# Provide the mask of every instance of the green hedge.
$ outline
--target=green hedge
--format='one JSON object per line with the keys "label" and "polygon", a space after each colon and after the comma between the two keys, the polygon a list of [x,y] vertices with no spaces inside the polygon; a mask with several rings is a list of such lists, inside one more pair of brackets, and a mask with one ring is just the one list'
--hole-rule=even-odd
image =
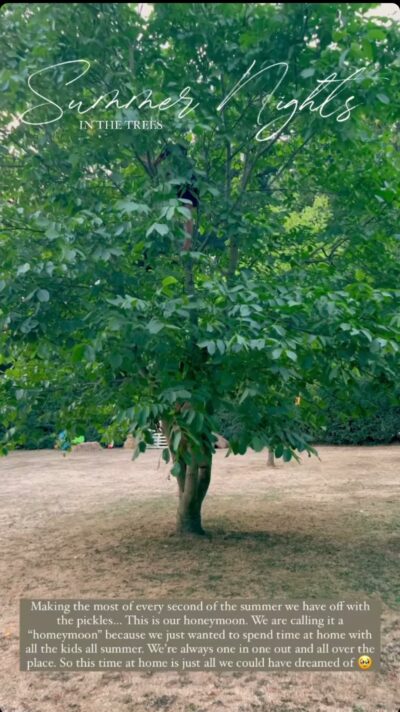
{"label": "green hedge", "polygon": [[314,431],[313,435],[316,442],[342,445],[351,444],[357,445],[368,444],[389,443],[399,439],[400,429],[400,407],[387,406],[362,416],[354,417],[338,414],[338,411],[328,410],[325,414],[327,425],[319,430]]}
{"label": "green hedge", "polygon": [[[369,383],[364,383],[361,389],[348,393],[346,400],[331,392],[323,395],[313,392],[309,394],[310,398],[314,403],[313,414],[313,422],[318,421],[318,426],[308,424],[306,414],[304,425],[306,431],[312,438],[312,442],[320,444],[354,445],[390,443],[400,439],[400,397],[383,389],[378,392],[371,387]],[[230,412],[223,412],[219,414],[221,434],[228,439],[232,437],[237,437],[240,433],[241,425],[239,421],[233,419]]]}

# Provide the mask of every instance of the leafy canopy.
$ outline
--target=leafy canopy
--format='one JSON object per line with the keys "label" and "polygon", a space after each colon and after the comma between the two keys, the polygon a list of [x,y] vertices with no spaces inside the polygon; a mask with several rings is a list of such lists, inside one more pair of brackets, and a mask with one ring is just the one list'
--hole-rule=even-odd
{"label": "leafy canopy", "polygon": [[[3,7],[0,32],[5,58],[0,83],[3,98],[2,201],[0,221],[0,431],[4,449],[17,445],[35,414],[55,433],[65,429],[71,439],[82,434],[89,424],[101,432],[105,442],[134,431],[141,453],[151,441],[151,429],[162,419],[172,427],[171,450],[177,454],[185,441],[193,452],[211,451],[222,416],[237,424],[229,444],[235,454],[268,446],[288,461],[298,450],[312,450],[307,432],[320,420],[321,393],[334,387],[351,399],[365,378],[390,390],[396,380],[399,346],[399,271],[398,196],[399,143],[396,135],[399,39],[396,25],[369,16],[376,3],[323,4],[157,3],[145,18],[136,4],[17,4]],[[188,166],[178,158],[163,172],[156,163],[161,151],[183,141],[196,174],[201,198],[190,251],[184,249],[189,204],[177,195],[177,187],[188,179]],[[333,72],[340,81],[355,75],[325,109],[326,118],[308,106],[289,115]],[[100,128],[99,121],[155,122],[153,129]],[[270,70],[246,83],[242,79],[277,62],[287,62],[286,77],[271,96],[281,70]],[[336,119],[351,94],[353,110],[346,121]],[[79,114],[77,102],[85,109],[107,94],[90,112]],[[110,102],[118,88],[120,107]],[[31,82],[44,101],[28,88],[28,77]],[[320,104],[332,86],[320,93]]]}

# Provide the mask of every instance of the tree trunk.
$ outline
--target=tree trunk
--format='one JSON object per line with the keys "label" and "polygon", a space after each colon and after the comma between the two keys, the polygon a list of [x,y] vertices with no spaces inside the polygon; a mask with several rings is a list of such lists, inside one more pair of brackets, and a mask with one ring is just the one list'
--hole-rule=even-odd
{"label": "tree trunk", "polygon": [[267,466],[274,467],[275,467],[275,461],[273,448],[268,450],[268,455]]}
{"label": "tree trunk", "polygon": [[[180,463],[180,473],[177,477],[179,500],[177,515],[177,532],[180,534],[191,534],[204,535],[205,532],[202,526],[201,515],[201,509],[203,501],[207,493],[211,478],[212,460],[212,456],[204,454],[203,458],[198,458],[192,456],[192,465],[186,465],[182,452],[178,458],[171,450],[172,460]],[[162,421],[162,428],[169,444],[170,442],[170,427],[166,421]]]}
{"label": "tree trunk", "polygon": [[177,531],[181,534],[191,534],[204,535],[205,532],[202,526],[201,515],[201,508],[208,489],[211,477],[211,465],[200,465],[194,464],[186,468],[184,485],[182,489],[182,477],[178,478],[179,496],[179,503],[177,515]]}

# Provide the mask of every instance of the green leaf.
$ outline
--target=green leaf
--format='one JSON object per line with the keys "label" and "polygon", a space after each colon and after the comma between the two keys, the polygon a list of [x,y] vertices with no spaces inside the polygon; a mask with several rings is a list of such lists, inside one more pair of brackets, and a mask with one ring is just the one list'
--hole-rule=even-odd
{"label": "green leaf", "polygon": [[160,332],[164,327],[164,324],[155,318],[154,318],[148,323],[147,327],[148,331],[152,334],[156,334]]}
{"label": "green leaf", "polygon": [[170,453],[169,448],[164,448],[162,452],[162,458],[164,462],[168,463],[170,460]]}
{"label": "green leaf", "polygon": [[84,344],[78,344],[73,348],[72,353],[72,362],[75,363],[82,361],[84,356],[86,345]]}
{"label": "green leaf", "polygon": [[284,449],[283,454],[283,459],[285,462],[289,462],[292,458],[292,453],[290,449]]}
{"label": "green leaf", "polygon": [[159,235],[164,236],[169,233],[169,229],[168,225],[157,223],[153,223],[147,231],[146,233],[146,237],[147,237],[154,231],[156,231]]}
{"label": "green leaf", "polygon": [[386,39],[386,35],[385,31],[379,28],[373,28],[369,30],[368,29],[367,36],[369,40],[374,40],[381,41]]}
{"label": "green leaf", "polygon": [[146,214],[150,212],[150,208],[147,205],[138,203],[134,201],[128,199],[117,201],[116,205],[117,209],[121,210],[121,212],[128,214],[136,212]]}
{"label": "green leaf", "polygon": [[183,215],[186,219],[190,219],[191,217],[191,210],[187,208],[182,206],[177,208],[177,212],[178,212]]}
{"label": "green leaf", "polygon": [[179,462],[175,462],[175,463],[171,469],[171,474],[176,477],[180,475],[181,473],[181,466]]}
{"label": "green leaf", "polygon": [[50,298],[50,295],[48,291],[44,289],[39,289],[36,293],[37,299],[41,302],[48,302]]}
{"label": "green leaf", "polygon": [[73,348],[72,353],[72,362],[75,363],[85,360],[91,362],[95,362],[96,354],[94,349],[91,345],[85,344],[78,344]]}
{"label": "green leaf", "polygon": [[94,362],[96,359],[96,353],[94,349],[91,345],[87,345],[85,346],[84,355],[85,359],[90,362]]}
{"label": "green leaf", "polygon": [[166,276],[162,281],[162,287],[165,288],[166,288],[172,285],[178,284],[178,281],[175,277],[171,276]]}
{"label": "green leaf", "polygon": [[112,353],[109,358],[109,362],[113,370],[117,370],[121,366],[123,359],[120,353]]}
{"label": "green leaf", "polygon": [[31,268],[29,263],[24,263],[17,268],[17,275],[19,275],[27,273]]}
{"label": "green leaf", "polygon": [[303,78],[307,78],[313,76],[315,73],[315,69],[312,67],[310,67],[305,69],[300,72],[300,76]]}
{"label": "green leaf", "polygon": [[205,340],[198,343],[199,348],[207,348],[208,354],[213,355],[216,351],[216,344],[214,341],[206,340]]}
{"label": "green leaf", "polygon": [[171,445],[174,452],[177,452],[179,447],[180,441],[181,443],[182,434],[181,430],[176,430],[173,435]]}
{"label": "green leaf", "polygon": [[242,404],[250,394],[250,390],[249,388],[245,388],[239,400],[239,404]]}
{"label": "green leaf", "polygon": [[251,445],[254,451],[259,452],[260,452],[264,449],[265,445],[264,441],[259,437],[258,436],[254,436],[251,442]]}
{"label": "green leaf", "polygon": [[60,235],[60,234],[56,228],[54,227],[56,226],[51,226],[46,230],[45,234],[47,238],[51,241],[57,239]]}
{"label": "green leaf", "polygon": [[150,414],[150,408],[147,406],[143,407],[145,408],[141,408],[137,416],[136,423],[141,427],[145,426],[147,424]]}

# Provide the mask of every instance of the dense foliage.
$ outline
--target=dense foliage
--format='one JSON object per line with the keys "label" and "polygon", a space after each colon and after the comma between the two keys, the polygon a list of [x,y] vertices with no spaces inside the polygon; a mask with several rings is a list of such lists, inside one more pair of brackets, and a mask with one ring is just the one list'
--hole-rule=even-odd
{"label": "dense foliage", "polygon": [[[229,443],[234,454],[268,446],[287,460],[301,450],[312,451],[310,434],[320,426],[320,388],[335,388],[355,403],[364,382],[396,390],[400,330],[398,200],[399,139],[396,133],[399,39],[396,25],[369,16],[374,4],[246,4],[220,3],[156,4],[146,18],[136,4],[18,4],[3,8],[1,30],[6,65],[0,74],[3,108],[0,317],[1,337],[0,407],[4,450],[21,442],[21,433],[34,412],[72,438],[93,426],[107,443],[133,431],[138,439],[138,454],[151,442],[151,430],[162,420],[169,437],[174,469],[182,488],[210,468],[215,432],[225,411],[241,425]],[[163,149],[183,142],[196,174],[200,198],[190,250],[187,246],[188,203],[177,194],[177,186],[188,180],[188,165],[178,158],[162,171],[158,160]],[[121,129],[100,124],[105,120],[121,121]]]}
{"label": "dense foliage", "polygon": [[370,445],[396,442],[400,441],[400,407],[398,394],[388,393],[380,389],[374,389],[371,383],[366,381],[358,397],[358,402],[350,403],[343,398],[343,394],[335,393],[334,388],[329,394],[325,394],[322,400],[321,420],[319,426],[313,433],[314,442],[341,445]]}

